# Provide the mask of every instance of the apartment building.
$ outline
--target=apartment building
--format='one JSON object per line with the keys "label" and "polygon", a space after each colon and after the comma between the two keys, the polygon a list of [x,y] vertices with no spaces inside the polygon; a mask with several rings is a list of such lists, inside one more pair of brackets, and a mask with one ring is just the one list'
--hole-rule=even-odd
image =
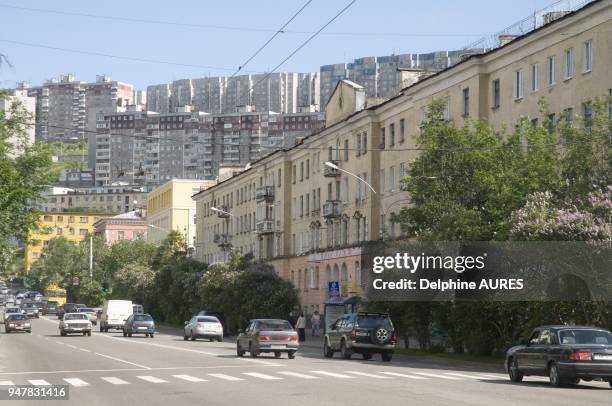
{"label": "apartment building", "polygon": [[147,198],[148,193],[145,188],[138,188],[122,186],[114,186],[110,187],[98,187],[74,189],[54,187],[52,190],[44,194],[45,201],[40,210],[51,213],[78,212],[107,213],[125,213],[140,209],[146,208]]}
{"label": "apartment building", "polygon": [[[27,90],[23,89],[11,90],[7,98],[0,98],[0,112],[4,112],[10,116],[10,112],[13,103],[19,103],[24,110],[31,115],[31,122],[36,123],[36,98],[28,96]],[[34,143],[35,139],[35,131],[34,124],[30,126],[24,126],[25,133],[23,138],[12,136],[8,141],[13,144],[16,149],[20,149],[26,145],[30,145]]]}
{"label": "apartment building", "polygon": [[[546,23],[522,36],[516,37],[485,53],[472,55],[459,63],[413,84],[385,103],[363,109],[363,87],[349,81],[337,83],[326,107],[327,127],[292,148],[279,151],[251,164],[248,169],[233,177],[195,195],[197,218],[196,259],[210,263],[224,261],[231,249],[253,253],[256,257],[268,259],[280,276],[293,282],[300,293],[301,303],[308,312],[316,310],[328,297],[327,282],[339,282],[342,297],[361,295],[365,276],[371,266],[367,261],[366,248],[371,241],[400,236],[399,226],[389,222],[390,216],[408,203],[407,193],[400,190],[400,180],[418,152],[414,150],[425,110],[434,98],[447,101],[447,119],[460,126],[469,118],[485,119],[498,129],[512,126],[522,117],[528,117],[536,126],[544,120],[537,101],[543,96],[548,102],[551,116],[571,111],[577,116],[588,116],[592,98],[612,96],[612,47],[608,35],[612,28],[612,3],[608,1],[593,1],[580,9],[557,18],[543,19]],[[366,183],[324,164],[326,160],[362,178],[374,189],[375,194]]]}
{"label": "apartment building", "polygon": [[107,245],[110,246],[117,242],[125,240],[133,241],[140,240],[145,240],[149,228],[147,222],[141,215],[140,211],[132,211],[127,213],[123,213],[112,217],[100,219],[94,223],[94,231],[95,235],[100,236]]}
{"label": "apartment building", "polygon": [[42,212],[40,218],[37,230],[30,233],[25,250],[25,265],[26,271],[28,273],[32,266],[40,257],[44,249],[52,239],[60,236],[65,238],[75,244],[85,239],[88,235],[93,234],[94,225],[99,219],[110,216],[109,214],[85,212],[66,212],[60,213]]}

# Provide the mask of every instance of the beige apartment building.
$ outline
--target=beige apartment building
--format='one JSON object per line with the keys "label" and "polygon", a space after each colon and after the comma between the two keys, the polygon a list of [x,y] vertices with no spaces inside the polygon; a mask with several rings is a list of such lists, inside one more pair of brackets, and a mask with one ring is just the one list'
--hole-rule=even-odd
{"label": "beige apartment building", "polygon": [[183,234],[189,247],[193,247],[196,233],[195,224],[195,203],[191,197],[215,183],[214,181],[179,179],[171,179],[149,193],[147,203],[147,212],[146,219],[148,223],[149,231],[146,233],[148,242],[161,243],[172,230],[177,230]]}
{"label": "beige apartment building", "polygon": [[[593,1],[576,12],[557,15],[555,20],[483,54],[473,55],[454,66],[426,78],[404,89],[395,97],[379,105],[364,108],[363,88],[349,81],[339,81],[326,107],[326,128],[305,139],[295,147],[276,152],[251,164],[249,169],[195,195],[197,217],[196,258],[209,263],[223,262],[230,251],[253,252],[256,257],[268,259],[280,276],[293,282],[300,293],[301,304],[308,313],[318,309],[328,297],[328,282],[340,282],[340,297],[359,296],[363,291],[363,277],[371,265],[363,262],[366,243],[386,237],[399,238],[399,226],[390,223],[391,214],[408,203],[407,193],[400,190],[400,180],[418,152],[414,150],[426,108],[434,98],[447,100],[446,118],[460,126],[469,118],[487,119],[496,129],[511,128],[522,117],[528,117],[534,125],[540,125],[545,118],[541,116],[538,100],[543,97],[549,102],[549,118],[554,121],[563,111],[577,117],[591,114],[589,102],[596,97],[612,96],[612,40],[612,0]],[[325,165],[329,160],[342,169],[359,176],[370,184],[376,194],[365,183],[346,173]]]}

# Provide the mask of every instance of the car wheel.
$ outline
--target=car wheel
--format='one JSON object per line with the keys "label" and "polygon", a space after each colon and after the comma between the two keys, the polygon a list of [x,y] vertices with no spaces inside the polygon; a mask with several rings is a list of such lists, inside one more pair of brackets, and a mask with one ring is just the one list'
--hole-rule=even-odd
{"label": "car wheel", "polygon": [[332,358],[334,354],[334,352],[330,346],[328,345],[328,341],[326,338],[324,341],[324,345],[323,349],[324,355],[326,358]]}
{"label": "car wheel", "polygon": [[382,360],[386,362],[390,362],[392,360],[393,354],[392,352],[384,352],[380,354],[382,355],[381,356]]}
{"label": "car wheel", "polygon": [[127,332],[123,331],[123,337],[126,337],[127,336]]}
{"label": "car wheel", "polygon": [[9,332],[11,331],[7,329],[5,332],[7,334],[11,333]]}
{"label": "car wheel", "polygon": [[28,330],[27,333],[31,333],[31,330]]}
{"label": "car wheel", "polygon": [[185,332],[184,335],[184,341],[187,341],[189,338]]}
{"label": "car wheel", "polygon": [[513,382],[522,382],[524,376],[523,375],[519,370],[517,361],[513,358],[512,357],[509,361],[508,371],[510,380]]}
{"label": "car wheel", "polygon": [[217,341],[219,342],[223,342],[223,336],[219,336],[218,338],[217,336]]}
{"label": "car wheel", "polygon": [[239,357],[243,357],[245,353],[245,351],[241,350],[239,345],[237,343],[237,350],[236,348],[237,356]]}
{"label": "car wheel", "polygon": [[275,359],[276,358],[280,358],[281,354],[279,351],[278,351],[274,352]]}
{"label": "car wheel", "polygon": [[256,358],[259,354],[258,355],[258,351],[255,350],[253,345],[251,342],[249,345],[249,352],[251,357]]}
{"label": "car wheel", "polygon": [[150,334],[149,335],[150,338],[154,338],[154,334],[152,333]]}
{"label": "car wheel", "polygon": [[351,353],[346,346],[346,341],[343,339],[341,343],[340,349],[341,357],[345,359],[350,359],[352,354]]}
{"label": "car wheel", "polygon": [[196,339],[196,338],[193,333],[193,331],[191,331],[190,337],[191,341],[195,341]]}
{"label": "car wheel", "polygon": [[368,353],[363,353],[362,356],[364,360],[371,360],[372,358],[372,354]]}
{"label": "car wheel", "polygon": [[296,355],[296,351],[291,351],[289,352],[288,353],[288,358],[290,359],[294,359]]}
{"label": "car wheel", "polygon": [[561,378],[559,372],[558,366],[554,363],[552,363],[549,367],[549,368],[548,372],[550,385],[554,387],[559,387],[562,385]]}
{"label": "car wheel", "polygon": [[87,335],[87,332],[83,332],[82,335],[85,336]]}
{"label": "car wheel", "polygon": [[87,336],[91,336],[92,332],[90,331],[88,331],[87,334]]}

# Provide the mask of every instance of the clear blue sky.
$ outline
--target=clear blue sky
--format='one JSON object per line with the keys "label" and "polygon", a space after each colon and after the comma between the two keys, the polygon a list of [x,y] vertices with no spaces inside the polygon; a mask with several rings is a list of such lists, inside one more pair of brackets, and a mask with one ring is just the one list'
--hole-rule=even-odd
{"label": "clear blue sky", "polygon": [[[277,29],[307,1],[237,0],[122,1],[114,0],[93,1],[71,0],[0,0],[0,39],[138,58],[148,58],[194,65],[224,67],[230,70],[195,67],[174,66],[116,59],[38,48],[0,41],[0,52],[9,58],[14,67],[0,66],[0,87],[12,87],[17,80],[28,80],[34,85],[65,72],[75,73],[79,80],[93,81],[97,73],[108,73],[116,80],[131,83],[140,88],[177,79],[230,74],[273,34],[263,31],[244,31],[146,23],[84,17],[2,7],[8,5],[105,16],[260,29]],[[405,0],[358,0],[353,6],[300,52],[279,70],[286,71],[317,71],[320,65],[344,62],[356,57],[430,51],[460,48],[484,35],[495,33],[547,5],[554,0],[525,0],[503,1],[477,0],[434,0],[417,2]],[[280,35],[244,69],[263,72],[272,68],[307,38],[309,34],[288,32]],[[314,32],[339,11],[350,0],[314,0],[286,30]],[[400,33],[406,35],[329,35],[339,33]]]}

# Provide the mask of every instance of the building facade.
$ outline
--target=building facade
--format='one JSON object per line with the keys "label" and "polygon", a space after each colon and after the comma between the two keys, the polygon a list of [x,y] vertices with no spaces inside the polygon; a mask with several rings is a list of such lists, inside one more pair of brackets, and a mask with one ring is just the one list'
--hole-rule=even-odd
{"label": "building facade", "polygon": [[45,200],[41,209],[46,212],[53,213],[76,212],[117,213],[124,213],[146,208],[148,194],[145,188],[139,188],[120,186],[110,186],[108,187],[98,187],[74,189],[66,188],[54,188],[49,192],[44,194]]}
{"label": "building facade", "polygon": [[130,212],[98,220],[94,225],[94,234],[102,237],[105,243],[110,246],[119,241],[126,240],[134,241],[139,240],[145,240],[149,228],[147,222],[141,216],[139,210]]}
{"label": "building facade", "polygon": [[17,89],[10,92],[8,98],[0,98],[0,112],[4,112],[10,116],[10,112],[13,103],[18,102],[24,110],[32,116],[30,118],[32,125],[24,126],[24,133],[25,131],[24,138],[12,136],[8,141],[13,144],[16,149],[20,149],[27,145],[33,144],[35,140],[35,129],[34,124],[36,121],[36,98],[29,96],[27,90],[21,89]]}
{"label": "building facade", "polygon": [[[253,253],[256,257],[269,260],[279,275],[293,282],[300,293],[301,303],[309,313],[315,310],[328,298],[328,282],[339,282],[342,296],[360,295],[363,291],[364,276],[370,265],[364,259],[366,248],[374,240],[400,237],[399,225],[390,222],[390,215],[408,204],[409,196],[400,189],[400,180],[418,154],[416,141],[427,106],[435,99],[446,100],[446,118],[461,127],[468,119],[485,119],[497,130],[513,126],[521,118],[528,117],[534,125],[540,125],[545,118],[553,119],[564,112],[573,112],[575,117],[589,115],[590,101],[597,97],[612,97],[612,43],[608,40],[612,25],[612,2],[596,1],[486,53],[474,55],[451,67],[417,82],[402,90],[399,95],[379,105],[359,110],[359,86],[349,82],[336,86],[326,107],[327,127],[290,149],[279,151],[251,164],[250,168],[231,178],[195,195],[197,218],[196,259],[210,263],[223,262],[231,250]],[[371,184],[376,194],[363,182],[324,164],[327,160]],[[543,117],[538,102],[543,97],[549,102],[549,117]]]}

